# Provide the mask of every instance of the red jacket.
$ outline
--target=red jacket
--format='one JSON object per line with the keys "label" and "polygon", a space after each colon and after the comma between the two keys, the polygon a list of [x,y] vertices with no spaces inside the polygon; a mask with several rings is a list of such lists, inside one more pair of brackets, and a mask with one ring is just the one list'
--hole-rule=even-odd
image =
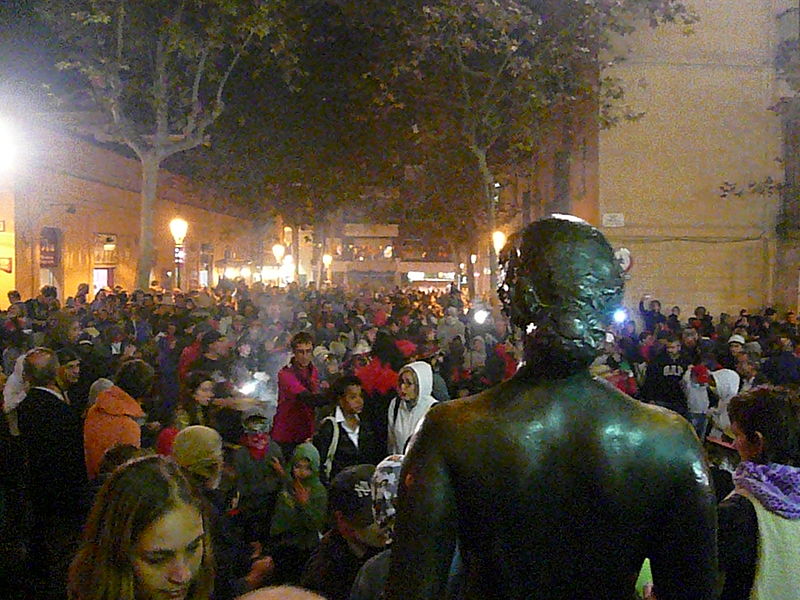
{"label": "red jacket", "polygon": [[319,392],[319,378],[317,369],[312,364],[305,373],[292,362],[280,370],[278,374],[278,402],[277,411],[273,421],[272,438],[278,443],[301,443],[312,437],[314,433],[315,416],[314,407],[296,397],[305,392],[315,394]]}

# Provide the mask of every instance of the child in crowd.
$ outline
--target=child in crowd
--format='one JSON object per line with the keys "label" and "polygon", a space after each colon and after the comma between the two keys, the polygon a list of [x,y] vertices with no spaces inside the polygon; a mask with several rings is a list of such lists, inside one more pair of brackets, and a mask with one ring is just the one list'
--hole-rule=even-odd
{"label": "child in crowd", "polygon": [[320,458],[317,450],[310,442],[298,445],[288,464],[289,470],[285,478],[284,488],[278,495],[270,531],[273,541],[272,555],[276,564],[276,583],[296,583],[308,558],[319,543],[321,531],[324,527],[327,508],[327,493],[319,477]]}
{"label": "child in crowd", "polygon": [[237,478],[237,490],[239,494],[238,507],[245,523],[248,537],[263,543],[267,540],[278,493],[281,491],[284,459],[280,447],[269,439],[271,424],[267,409],[261,406],[255,406],[243,412],[242,421],[244,432],[239,441],[241,446],[237,448],[233,456],[233,464]]}
{"label": "child in crowd", "polygon": [[374,438],[369,427],[361,422],[360,415],[364,406],[363,392],[360,380],[351,374],[337,380],[331,389],[332,396],[337,401],[333,414],[323,419],[312,441],[319,452],[322,466],[321,476],[324,482],[329,482],[344,468],[358,464],[370,463],[376,460],[374,448]]}

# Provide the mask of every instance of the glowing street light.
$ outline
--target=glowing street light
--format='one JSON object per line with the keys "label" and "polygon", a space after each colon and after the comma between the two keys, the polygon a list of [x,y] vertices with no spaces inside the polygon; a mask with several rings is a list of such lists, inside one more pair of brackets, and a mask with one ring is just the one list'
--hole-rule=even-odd
{"label": "glowing street light", "polygon": [[331,266],[333,261],[333,257],[329,254],[324,254],[322,257],[322,262],[326,269],[326,281],[331,282]]}
{"label": "glowing street light", "polygon": [[272,250],[274,256],[277,263],[280,265],[285,254],[286,250],[285,246],[279,243],[273,245]]}
{"label": "glowing street light", "polygon": [[498,231],[493,232],[492,237],[493,248],[494,248],[496,254],[498,254],[506,244],[507,238],[504,232],[498,230]]}
{"label": "glowing street light", "polygon": [[188,231],[188,222],[181,218],[174,218],[169,224],[170,231],[174,240],[175,284],[176,288],[181,289],[182,279],[182,266],[185,262],[184,240]]}

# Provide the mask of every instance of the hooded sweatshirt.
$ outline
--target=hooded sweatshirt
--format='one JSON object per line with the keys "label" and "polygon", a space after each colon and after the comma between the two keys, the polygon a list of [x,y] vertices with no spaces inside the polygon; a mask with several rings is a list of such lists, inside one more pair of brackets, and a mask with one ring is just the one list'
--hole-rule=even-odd
{"label": "hooded sweatshirt", "polygon": [[415,361],[401,369],[400,376],[405,371],[411,371],[417,379],[418,396],[414,402],[408,402],[397,397],[393,399],[388,408],[388,454],[403,454],[408,441],[419,428],[427,412],[436,402],[432,395],[433,379],[433,374],[430,364],[420,361]]}
{"label": "hooded sweatshirt", "polygon": [[[325,524],[327,505],[327,493],[319,478],[320,459],[318,450],[309,442],[298,445],[286,468],[286,480],[284,488],[278,496],[272,521],[270,535],[280,537],[282,542],[309,551],[315,548],[319,542],[319,536]],[[309,500],[305,505],[298,502],[294,492],[295,481],[293,477],[293,471],[296,464],[303,459],[309,460],[312,475],[299,483],[309,492]]]}
{"label": "hooded sweatshirt", "polygon": [[717,407],[709,411],[713,426],[709,436],[719,438],[723,433],[727,431],[729,436],[731,424],[728,412],[728,406],[732,398],[738,394],[740,380],[740,376],[736,371],[729,369],[720,369],[711,373],[716,385],[716,391],[719,398],[719,402]]}
{"label": "hooded sweatshirt", "polygon": [[87,473],[90,479],[96,479],[105,452],[113,446],[121,444],[128,444],[141,448],[141,428],[137,421],[146,415],[137,401],[116,385],[100,393],[95,404],[88,410],[84,425],[84,445]]}

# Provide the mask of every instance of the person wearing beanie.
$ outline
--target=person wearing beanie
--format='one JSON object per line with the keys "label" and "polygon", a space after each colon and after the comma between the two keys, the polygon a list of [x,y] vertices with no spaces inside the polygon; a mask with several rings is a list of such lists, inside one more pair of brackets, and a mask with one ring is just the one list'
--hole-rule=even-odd
{"label": "person wearing beanie", "polygon": [[681,385],[686,396],[688,412],[687,417],[689,421],[693,426],[700,440],[704,440],[707,421],[707,414],[709,407],[708,387],[711,380],[710,370],[704,365],[698,364],[687,369],[682,378]]}
{"label": "person wearing beanie", "polygon": [[217,488],[220,482],[223,464],[222,439],[217,431],[208,427],[198,425],[188,427],[179,432],[173,441],[172,456],[184,470],[195,485],[199,488],[207,490],[213,490]]}
{"label": "person wearing beanie", "polygon": [[274,566],[271,556],[252,559],[252,551],[234,531],[234,527],[220,505],[216,492],[220,482],[223,469],[222,437],[215,429],[198,425],[188,427],[179,432],[174,441],[172,455],[196,490],[205,498],[209,513],[209,526],[217,570],[214,587],[214,600],[232,600],[246,592],[261,587],[272,573]]}

